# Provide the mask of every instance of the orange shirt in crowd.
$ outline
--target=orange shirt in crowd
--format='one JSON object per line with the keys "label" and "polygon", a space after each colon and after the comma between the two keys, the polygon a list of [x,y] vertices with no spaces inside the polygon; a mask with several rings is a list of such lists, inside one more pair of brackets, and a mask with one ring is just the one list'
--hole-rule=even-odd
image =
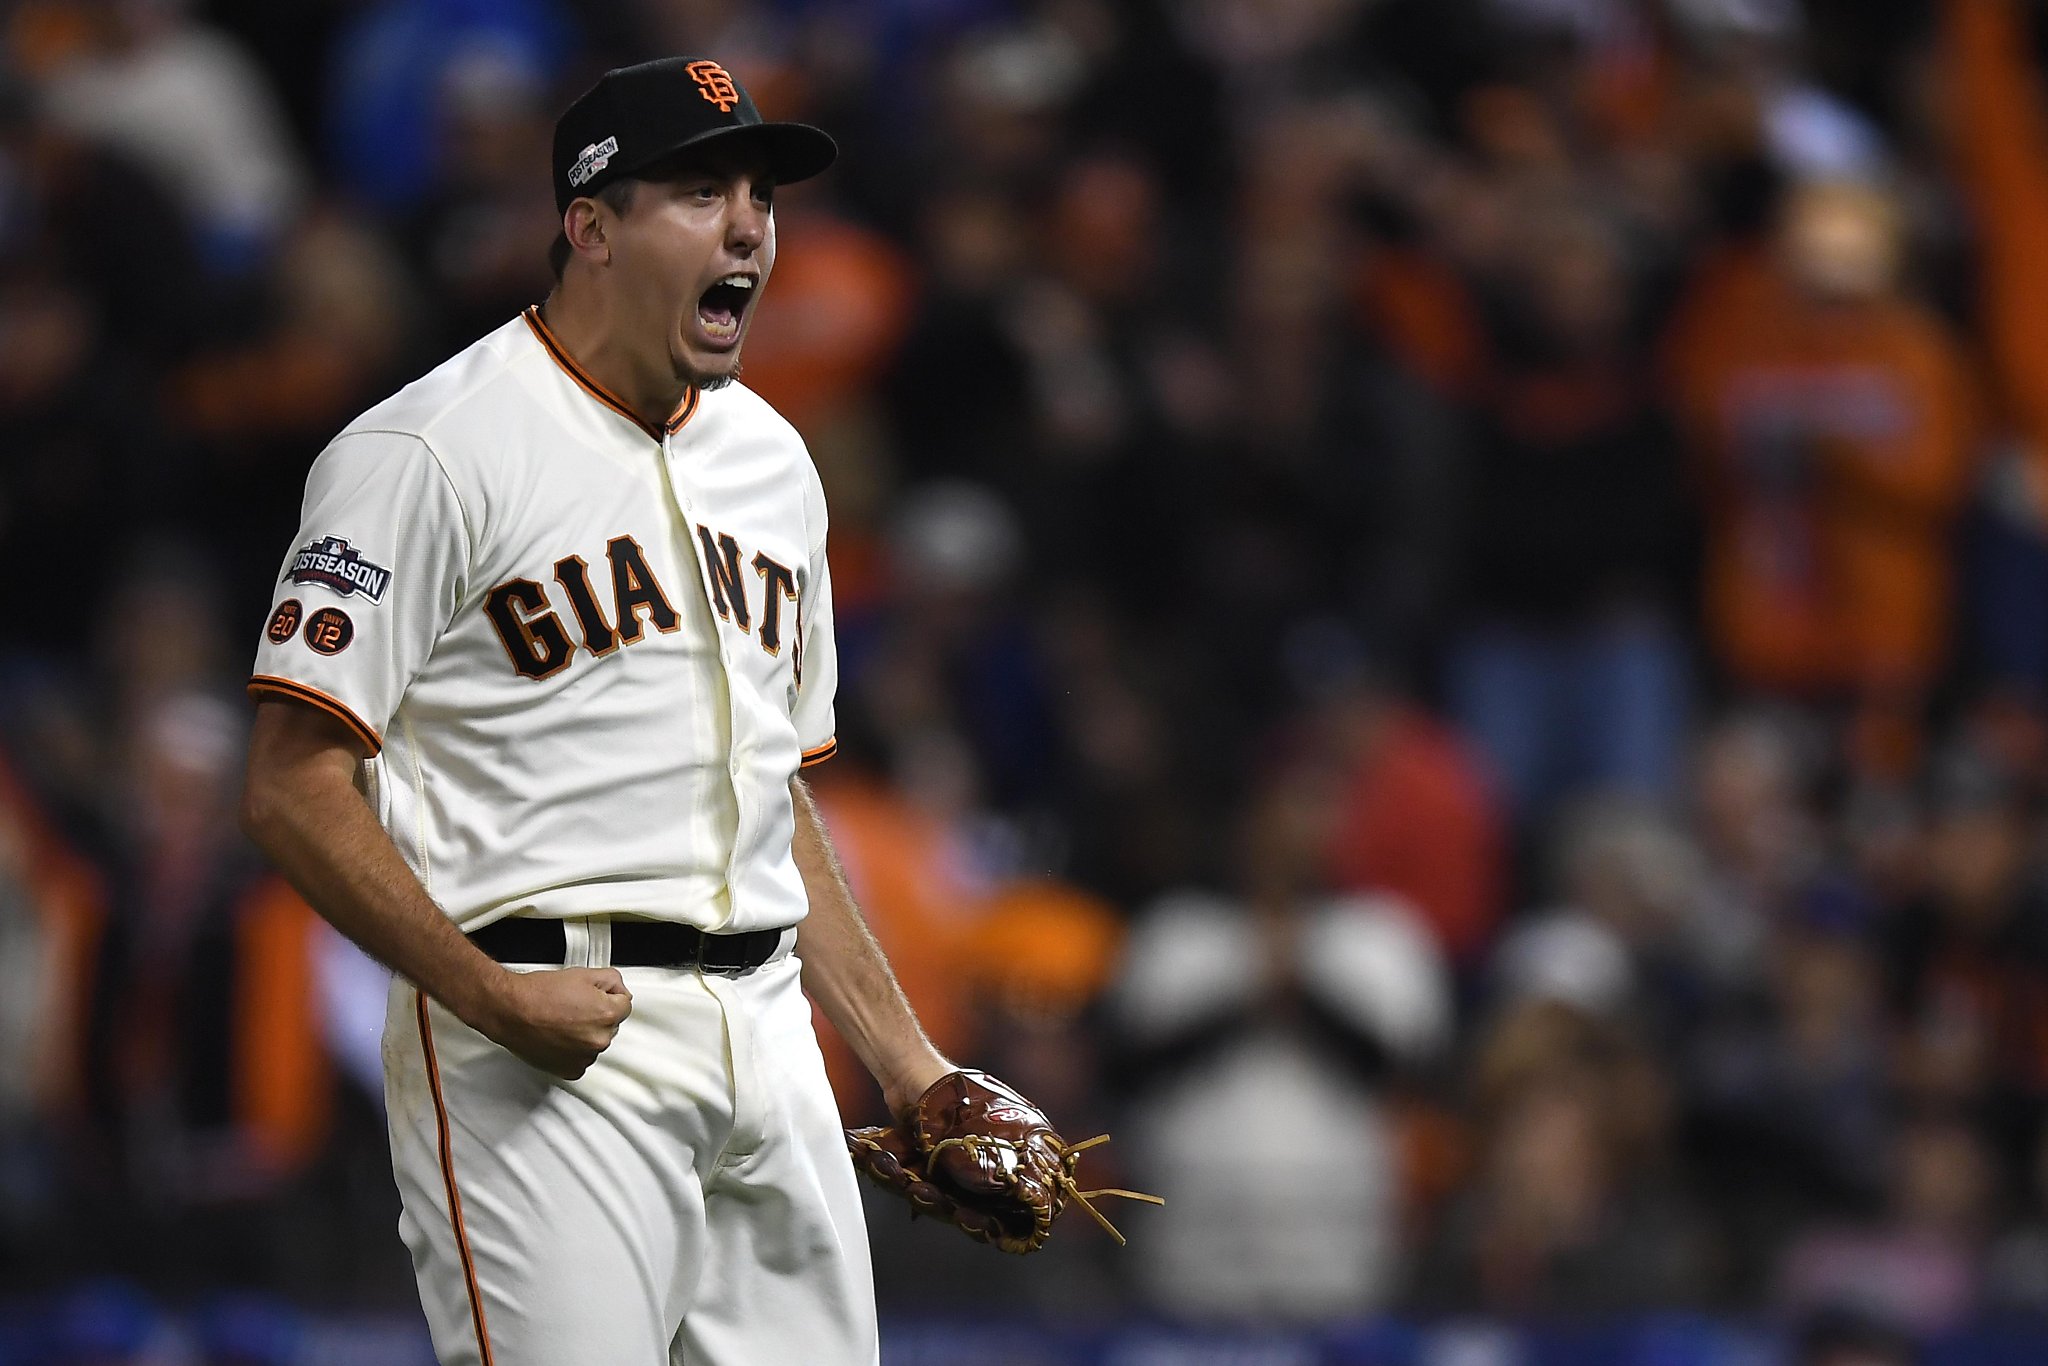
{"label": "orange shirt in crowd", "polygon": [[[970,1008],[962,955],[984,893],[962,867],[954,832],[946,823],[902,798],[883,784],[850,768],[841,774],[819,773],[815,796],[857,902],[931,1039],[942,1052],[952,1053],[965,1043]],[[851,1050],[828,1025],[818,1031],[833,1089],[849,1122],[871,1123],[878,1103],[874,1084]]]}
{"label": "orange shirt in crowd", "polygon": [[[287,1175],[317,1155],[329,1132],[333,1084],[315,975],[319,917],[279,877],[267,874],[259,877],[236,898],[234,998],[227,1005],[235,1024],[229,1057],[231,1121],[272,1175]],[[53,1115],[72,1112],[79,1103],[89,1015],[103,986],[95,973],[107,920],[106,885],[95,869],[62,841],[29,794],[0,761],[0,837],[17,846],[44,935],[44,962],[57,1012],[48,1018],[45,1043],[37,1060],[37,1090]]]}
{"label": "orange shirt in crowd", "polygon": [[238,963],[234,1014],[232,1103],[237,1127],[258,1155],[278,1173],[292,1172],[318,1155],[330,1132],[334,1094],[333,1067],[326,1043],[321,994],[317,986],[319,917],[280,876],[261,877],[237,905],[236,948]]}
{"label": "orange shirt in crowd", "polygon": [[[2038,459],[2048,461],[2048,270],[2048,119],[2044,119],[2042,82],[2037,78],[2032,37],[2019,7],[2010,0],[1946,0],[1941,56],[1956,169],[1975,221],[1980,280],[1978,305],[1993,371],[2009,414],[2031,438]],[[2048,493],[2048,479],[2036,484]]]}
{"label": "orange shirt in crowd", "polygon": [[908,325],[915,289],[914,273],[901,254],[882,237],[846,221],[822,215],[806,214],[785,219],[780,232],[801,245],[777,258],[772,285],[763,296],[747,342],[745,382],[800,429],[832,414],[877,383]]}
{"label": "orange shirt in crowd", "polygon": [[1669,354],[1679,413],[1700,459],[1707,506],[1706,610],[1712,643],[1722,664],[1747,687],[1812,694],[1870,690],[1911,692],[1932,677],[1948,638],[1952,586],[1950,532],[1971,480],[1978,421],[1970,373],[1959,341],[1931,311],[1897,297],[1852,304],[1821,304],[1800,293],[1760,253],[1732,253],[1708,264],[1673,333]]}
{"label": "orange shirt in crowd", "polygon": [[1446,395],[1465,396],[1477,388],[1488,363],[1488,343],[1478,309],[1468,287],[1449,264],[1427,250],[1386,244],[1362,255],[1352,281],[1352,300],[1361,326],[1387,348],[1389,354],[1410,373]]}

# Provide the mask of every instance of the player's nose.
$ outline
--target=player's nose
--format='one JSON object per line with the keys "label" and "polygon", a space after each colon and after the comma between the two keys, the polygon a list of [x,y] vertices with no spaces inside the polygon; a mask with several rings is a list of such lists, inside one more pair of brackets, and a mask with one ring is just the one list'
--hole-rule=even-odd
{"label": "player's nose", "polygon": [[726,247],[735,254],[744,257],[750,256],[760,249],[765,236],[765,228],[750,214],[744,211],[736,215],[727,232]]}
{"label": "player's nose", "polygon": [[743,254],[750,254],[761,246],[766,236],[769,218],[767,208],[756,201],[748,186],[748,192],[738,195],[733,210],[728,214],[726,235],[728,247]]}

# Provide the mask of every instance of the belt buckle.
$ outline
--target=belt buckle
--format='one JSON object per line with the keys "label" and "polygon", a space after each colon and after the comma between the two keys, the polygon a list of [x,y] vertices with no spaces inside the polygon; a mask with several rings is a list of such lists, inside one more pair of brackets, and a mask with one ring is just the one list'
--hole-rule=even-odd
{"label": "belt buckle", "polygon": [[721,937],[700,930],[698,943],[694,957],[694,966],[698,972],[724,976],[736,976],[747,970],[743,964],[728,962],[720,963],[707,960],[707,952],[715,940]]}

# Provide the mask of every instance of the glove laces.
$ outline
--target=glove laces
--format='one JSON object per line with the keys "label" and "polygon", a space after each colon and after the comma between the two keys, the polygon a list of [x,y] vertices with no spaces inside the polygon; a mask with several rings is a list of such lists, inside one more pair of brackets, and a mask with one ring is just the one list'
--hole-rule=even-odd
{"label": "glove laces", "polygon": [[1061,1191],[1089,1214],[1120,1246],[1127,1245],[1127,1239],[1091,1201],[1104,1196],[1113,1196],[1163,1206],[1166,1201],[1160,1196],[1119,1188],[1102,1188],[1084,1191],[1079,1189],[1076,1177],[1078,1155],[1085,1150],[1108,1143],[1111,1135],[1104,1133],[1084,1141],[1065,1146],[1061,1154],[1061,1162],[1055,1180]]}

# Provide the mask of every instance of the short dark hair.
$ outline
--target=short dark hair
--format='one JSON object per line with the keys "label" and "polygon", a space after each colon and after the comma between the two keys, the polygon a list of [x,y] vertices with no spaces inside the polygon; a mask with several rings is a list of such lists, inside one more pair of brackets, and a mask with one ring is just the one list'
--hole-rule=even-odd
{"label": "short dark hair", "polygon": [[[591,196],[622,216],[627,213],[633,200],[639,180],[633,176],[607,184]],[[549,250],[548,259],[554,279],[560,282],[573,250],[565,235],[559,231]]]}

